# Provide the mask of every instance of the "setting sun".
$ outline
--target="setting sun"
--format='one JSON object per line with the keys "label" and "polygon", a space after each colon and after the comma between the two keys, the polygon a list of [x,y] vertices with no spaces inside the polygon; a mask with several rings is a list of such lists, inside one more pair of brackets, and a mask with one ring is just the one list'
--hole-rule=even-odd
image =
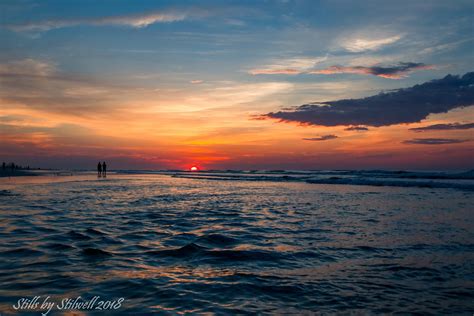
{"label": "setting sun", "polygon": [[198,168],[195,166],[194,166],[190,168],[190,171],[198,171]]}

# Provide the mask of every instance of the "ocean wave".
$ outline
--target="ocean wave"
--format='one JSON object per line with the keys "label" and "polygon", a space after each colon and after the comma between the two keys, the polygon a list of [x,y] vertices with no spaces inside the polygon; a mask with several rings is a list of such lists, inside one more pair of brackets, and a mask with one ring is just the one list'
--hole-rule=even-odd
{"label": "ocean wave", "polygon": [[97,229],[91,228],[87,228],[85,232],[90,235],[103,236],[107,234]]}
{"label": "ocean wave", "polygon": [[239,242],[236,239],[219,234],[210,234],[199,237],[195,242],[198,244],[202,244],[215,247],[226,247],[234,245]]}
{"label": "ocean wave", "polygon": [[258,178],[260,176],[267,176],[272,178],[286,176],[296,176],[296,178],[322,176],[344,176],[367,177],[399,178],[404,179],[429,179],[474,180],[474,170],[462,172],[425,171],[390,170],[373,169],[366,170],[208,170],[196,172],[192,172],[179,170],[125,170],[117,171],[118,174],[155,174],[170,175],[178,177],[204,177],[208,176],[213,177],[236,178],[245,177],[249,179]]}
{"label": "ocean wave", "polygon": [[91,247],[87,247],[82,250],[82,254],[86,256],[93,257],[108,257],[113,255],[112,253],[101,249]]}
{"label": "ocean wave", "polygon": [[28,257],[40,256],[44,254],[42,251],[37,250],[29,248],[18,248],[14,249],[3,252],[3,256]]}
{"label": "ocean wave", "polygon": [[4,190],[0,190],[0,197],[6,197],[17,196],[20,194],[10,191],[11,190],[2,189]]}
{"label": "ocean wave", "polygon": [[283,253],[261,250],[237,250],[231,249],[217,250],[202,246],[199,245],[193,242],[179,248],[168,249],[148,251],[147,254],[149,255],[161,257],[170,257],[181,258],[196,259],[206,261],[217,261],[215,260],[226,261],[230,263],[238,261],[272,261],[276,262],[284,258]]}
{"label": "ocean wave", "polygon": [[[210,173],[196,174],[174,174],[172,177],[202,180],[239,181],[259,181],[282,182],[304,182],[316,184],[356,185],[377,186],[406,187],[431,188],[446,188],[474,191],[474,182],[470,181],[462,181],[471,179],[471,172],[455,175],[447,175],[444,177],[432,175],[431,176],[416,174],[399,176],[397,172],[389,172],[381,173],[378,171],[365,171],[363,172],[357,172],[345,173],[346,176],[334,175],[327,177],[316,176],[307,174],[302,176],[279,175],[246,175],[208,174]],[[448,180],[460,180],[458,181],[436,181],[441,179]]]}
{"label": "ocean wave", "polygon": [[355,178],[345,178],[331,177],[333,178],[321,179],[312,179],[306,180],[306,182],[316,184],[328,184],[351,185],[385,186],[400,187],[407,187],[430,188],[445,188],[466,190],[470,191],[474,191],[474,184],[470,183],[439,182],[435,181],[405,181],[401,180],[379,179]]}

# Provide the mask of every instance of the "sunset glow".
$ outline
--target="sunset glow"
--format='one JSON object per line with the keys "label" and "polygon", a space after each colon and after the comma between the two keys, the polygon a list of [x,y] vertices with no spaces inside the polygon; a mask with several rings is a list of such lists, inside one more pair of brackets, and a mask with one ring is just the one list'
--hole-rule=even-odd
{"label": "sunset glow", "polygon": [[[443,78],[448,74],[461,75],[471,71],[473,45],[466,16],[472,11],[433,5],[429,15],[401,21],[394,18],[390,27],[382,27],[376,8],[360,5],[349,11],[365,16],[359,20],[346,19],[348,12],[329,2],[318,6],[285,3],[256,4],[250,8],[229,5],[225,10],[210,3],[199,9],[162,3],[109,5],[104,2],[94,6],[94,13],[87,17],[88,6],[68,5],[45,1],[32,8],[15,9],[15,5],[3,5],[5,20],[1,26],[0,75],[0,105],[1,155],[8,161],[53,168],[90,168],[93,161],[106,158],[114,168],[135,169],[189,169],[188,161],[197,161],[207,169],[309,169],[358,168],[449,169],[470,167],[472,155],[472,129],[414,130],[435,124],[468,124],[473,122],[473,107],[468,104],[452,104],[436,112],[437,105],[417,112],[415,104],[396,102],[393,110],[386,111],[387,103],[374,100],[364,113],[358,113],[359,105],[353,115],[337,115],[325,110],[293,112],[286,110],[307,104],[363,98]],[[417,15],[424,10],[414,5],[405,11]],[[423,139],[442,139],[430,143]]]}

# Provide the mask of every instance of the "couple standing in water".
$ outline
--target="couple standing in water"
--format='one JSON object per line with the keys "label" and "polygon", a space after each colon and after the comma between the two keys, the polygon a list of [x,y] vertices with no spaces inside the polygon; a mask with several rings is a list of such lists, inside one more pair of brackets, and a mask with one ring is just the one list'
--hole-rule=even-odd
{"label": "couple standing in water", "polygon": [[105,162],[105,160],[101,165],[100,161],[97,166],[98,176],[99,177],[106,177],[107,170],[107,166]]}

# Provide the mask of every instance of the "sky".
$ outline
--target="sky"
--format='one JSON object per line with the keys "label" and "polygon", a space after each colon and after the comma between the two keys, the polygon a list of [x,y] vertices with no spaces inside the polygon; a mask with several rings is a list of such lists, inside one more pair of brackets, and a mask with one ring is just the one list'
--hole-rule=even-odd
{"label": "sky", "polygon": [[107,160],[110,169],[187,169],[193,166],[203,169],[425,169],[461,170],[473,169],[474,145],[474,47],[474,3],[470,1],[316,1],[138,1],[104,0],[63,1],[5,0],[0,2],[0,160],[44,168],[92,169],[100,161]]}

